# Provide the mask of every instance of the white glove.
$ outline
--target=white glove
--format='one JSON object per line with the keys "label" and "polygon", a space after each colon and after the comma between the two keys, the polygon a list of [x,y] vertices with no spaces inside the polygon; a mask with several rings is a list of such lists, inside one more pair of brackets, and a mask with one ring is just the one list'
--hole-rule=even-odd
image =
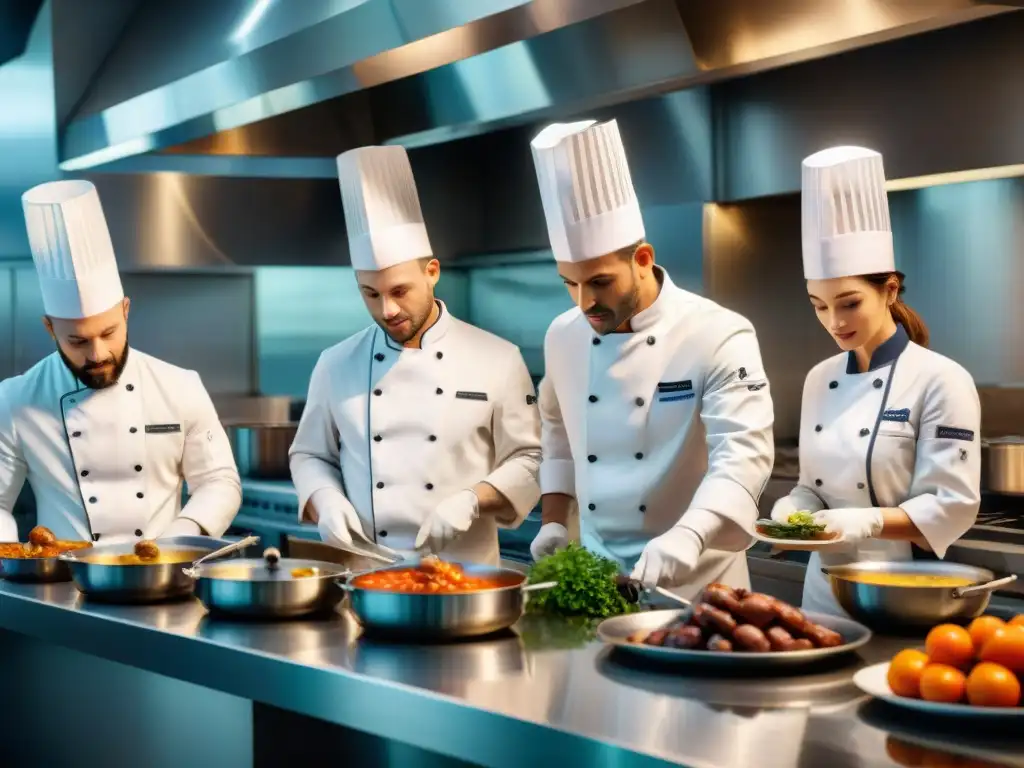
{"label": "white glove", "polygon": [[826,525],[826,532],[839,533],[846,542],[856,542],[875,537],[881,533],[884,526],[883,512],[880,508],[827,509],[813,514],[815,523]]}
{"label": "white glove", "polygon": [[531,543],[530,548],[532,558],[537,561],[566,547],[569,542],[569,533],[565,526],[558,523],[548,523],[543,525],[535,538]]}
{"label": "white glove", "polygon": [[318,517],[318,530],[323,541],[342,549],[351,549],[354,545],[361,548],[365,545],[376,546],[372,540],[363,532],[362,523],[353,505],[344,495],[333,489],[325,488],[315,491],[310,498]]}
{"label": "white glove", "polygon": [[778,499],[773,506],[770,517],[774,521],[781,523],[787,523],[790,515],[798,511],[789,494]]}
{"label": "white glove", "polygon": [[194,536],[203,535],[200,525],[191,519],[179,516],[175,518],[160,536],[162,538],[168,538],[178,536]]}
{"label": "white glove", "polygon": [[463,490],[446,499],[437,506],[434,511],[420,527],[414,544],[415,550],[423,550],[435,554],[441,552],[462,534],[468,531],[479,514],[479,499],[472,490]]}
{"label": "white glove", "polygon": [[650,541],[644,549],[630,577],[639,581],[649,588],[656,586],[671,588],[682,586],[696,567],[703,548],[703,541],[694,531],[683,525],[676,525],[668,531]]}

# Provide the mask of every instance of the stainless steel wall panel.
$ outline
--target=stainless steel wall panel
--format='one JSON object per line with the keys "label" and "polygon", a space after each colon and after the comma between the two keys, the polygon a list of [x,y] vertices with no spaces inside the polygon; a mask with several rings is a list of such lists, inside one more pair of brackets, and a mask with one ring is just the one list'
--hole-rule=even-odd
{"label": "stainless steel wall panel", "polygon": [[14,374],[14,301],[13,290],[14,276],[11,269],[0,268],[0,381]]}

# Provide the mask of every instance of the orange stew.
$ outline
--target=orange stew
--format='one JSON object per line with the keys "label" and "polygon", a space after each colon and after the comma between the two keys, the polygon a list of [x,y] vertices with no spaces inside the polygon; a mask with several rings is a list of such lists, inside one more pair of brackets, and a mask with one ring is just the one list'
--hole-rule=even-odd
{"label": "orange stew", "polygon": [[29,543],[0,543],[0,559],[53,558],[64,552],[91,547],[91,542],[75,541],[56,541],[52,544],[36,545]]}
{"label": "orange stew", "polygon": [[354,586],[365,589],[384,591],[416,593],[463,593],[511,586],[519,582],[508,577],[481,577],[466,574],[460,565],[436,560],[426,560],[416,567],[389,569],[366,574],[355,578],[352,582]]}

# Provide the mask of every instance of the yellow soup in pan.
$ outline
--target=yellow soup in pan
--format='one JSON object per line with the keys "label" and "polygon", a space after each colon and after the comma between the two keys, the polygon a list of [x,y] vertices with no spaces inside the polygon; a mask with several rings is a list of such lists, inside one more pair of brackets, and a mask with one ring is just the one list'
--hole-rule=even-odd
{"label": "yellow soup in pan", "polygon": [[859,572],[859,573],[844,574],[843,578],[854,582],[872,585],[902,587],[935,587],[950,588],[965,587],[974,584],[976,580],[963,576],[955,575],[913,573]]}

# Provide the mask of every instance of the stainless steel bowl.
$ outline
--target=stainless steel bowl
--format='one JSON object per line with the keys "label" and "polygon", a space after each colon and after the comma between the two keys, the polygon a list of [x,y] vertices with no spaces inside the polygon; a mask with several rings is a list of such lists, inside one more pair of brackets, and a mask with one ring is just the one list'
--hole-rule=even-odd
{"label": "stainless steel bowl", "polygon": [[[346,570],[334,564],[316,560],[281,558],[272,568],[264,558],[248,558],[201,566],[196,584],[196,595],[211,613],[216,615],[263,619],[295,618],[334,610],[344,597],[345,592],[338,582]],[[316,573],[310,576],[293,576],[295,569],[314,569]]]}
{"label": "stainless steel bowl", "polygon": [[[101,561],[105,556],[131,554],[134,550],[134,543],[100,545],[61,554],[58,558],[67,564],[77,589],[90,599],[107,602],[143,604],[184,597],[193,593],[196,582],[182,571],[191,562],[165,563],[115,564]],[[179,550],[201,553],[211,552],[232,542],[203,536],[181,536],[158,539],[157,543],[162,551]]]}
{"label": "stainless steel bowl", "polygon": [[[350,593],[349,607],[365,631],[373,634],[398,636],[409,639],[442,640],[486,635],[510,627],[522,616],[526,593],[555,586],[550,582],[526,586],[526,575],[517,570],[464,563],[458,563],[468,575],[505,580],[509,586],[463,593],[404,593],[361,588],[352,584],[361,574],[354,574],[343,587]],[[410,560],[397,565],[371,571],[378,572],[414,567],[418,561]]]}
{"label": "stainless steel bowl", "polygon": [[[844,610],[856,619],[878,631],[913,627],[922,628],[945,622],[966,622],[982,614],[987,607],[993,590],[1016,578],[1012,576],[995,581],[995,575],[989,570],[967,565],[937,561],[865,562],[822,568],[829,578],[834,596]],[[963,577],[970,580],[972,586],[960,588],[933,586],[914,586],[910,587],[870,584],[855,580],[857,575],[868,573],[921,574]]]}
{"label": "stainless steel bowl", "polygon": [[31,583],[53,583],[70,581],[72,577],[68,564],[55,557],[37,558],[0,558],[0,576],[9,581]]}
{"label": "stainless steel bowl", "polygon": [[252,423],[226,422],[225,428],[228,435],[239,472],[244,477],[263,479],[290,479],[290,474],[288,453],[297,431],[297,423]]}

